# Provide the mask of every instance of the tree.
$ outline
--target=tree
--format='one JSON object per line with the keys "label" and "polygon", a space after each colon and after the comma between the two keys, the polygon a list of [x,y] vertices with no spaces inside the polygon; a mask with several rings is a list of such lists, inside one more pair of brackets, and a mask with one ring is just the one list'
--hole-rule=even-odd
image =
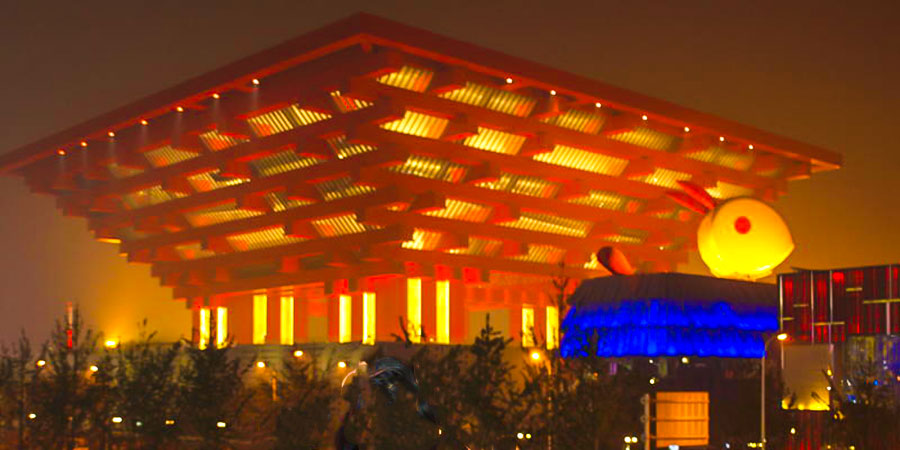
{"label": "tree", "polygon": [[177,399],[180,387],[178,377],[178,359],[181,352],[181,343],[167,344],[157,344],[153,341],[156,333],[147,331],[147,323],[145,319],[139,326],[141,331],[137,341],[119,346],[114,354],[115,368],[112,374],[114,384],[115,406],[113,412],[124,419],[120,426],[126,433],[126,439],[133,448],[157,448],[177,438],[178,426],[174,419],[178,409]]}
{"label": "tree", "polygon": [[855,367],[851,367],[845,385],[835,378],[831,371],[823,372],[830,386],[831,401],[819,400],[830,405],[830,420],[827,424],[829,440],[840,448],[848,448],[852,446],[858,449],[877,450],[895,449],[900,447],[900,436],[895,432],[900,426],[900,401],[891,385],[893,374],[887,371],[881,371],[873,359]]}
{"label": "tree", "polygon": [[283,381],[280,385],[280,402],[277,406],[274,434],[276,439],[276,449],[320,448],[331,440],[330,427],[336,412],[336,403],[340,393],[330,369],[333,365],[329,363],[326,370],[318,370],[318,354],[301,354],[297,357],[290,356],[284,361],[285,367],[281,375]]}
{"label": "tree", "polygon": [[23,331],[15,347],[11,349],[5,348],[0,363],[0,417],[4,423],[15,423],[17,447],[21,449],[28,448],[29,444],[26,428],[28,423],[27,402],[35,373],[41,369],[33,359],[33,353],[30,341]]}
{"label": "tree", "polygon": [[176,421],[186,432],[199,438],[203,449],[219,449],[226,445],[229,439],[235,438],[240,430],[242,413],[252,396],[252,392],[244,386],[243,379],[248,369],[249,365],[231,356],[231,343],[220,348],[211,344],[203,349],[191,346],[186,346],[187,363],[179,378],[182,388],[179,397],[179,411]]}
{"label": "tree", "polygon": [[55,327],[42,352],[47,364],[34,378],[29,414],[35,414],[35,418],[30,420],[32,441],[37,447],[48,448],[73,449],[76,445],[76,436],[89,436],[102,441],[107,434],[108,418],[105,413],[108,389],[110,362],[107,357],[94,362],[98,337],[91,329],[85,329],[78,309],[73,310],[71,323],[66,317],[56,321]]}

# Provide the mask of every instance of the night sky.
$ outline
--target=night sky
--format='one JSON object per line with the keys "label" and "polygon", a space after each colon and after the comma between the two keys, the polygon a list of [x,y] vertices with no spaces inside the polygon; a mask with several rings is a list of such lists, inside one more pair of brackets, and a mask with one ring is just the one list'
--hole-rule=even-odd
{"label": "night sky", "polygon": [[[790,184],[789,194],[776,204],[792,229],[798,249],[782,267],[824,268],[900,262],[900,180],[900,148],[895,137],[900,130],[900,40],[895,3],[803,2],[654,2],[475,1],[471,2],[305,1],[234,1],[72,2],[60,1],[1,2],[0,17],[0,152],[5,152],[358,11],[365,11],[616,85],[843,153],[844,168]],[[189,329],[189,312],[149,275],[149,266],[127,264],[114,245],[94,242],[83,219],[65,218],[55,209],[53,197],[30,194],[20,178],[0,178],[0,205],[5,214],[0,225],[0,342],[10,342],[23,327],[34,339],[43,339],[68,300],[80,303],[89,323],[114,336],[133,337],[136,323],[144,317],[168,340]],[[695,260],[686,270],[702,270]]]}

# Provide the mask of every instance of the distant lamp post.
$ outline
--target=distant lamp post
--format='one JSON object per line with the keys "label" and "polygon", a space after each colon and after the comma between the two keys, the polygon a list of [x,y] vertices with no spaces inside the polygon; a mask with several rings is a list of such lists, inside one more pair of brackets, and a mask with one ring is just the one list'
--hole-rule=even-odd
{"label": "distant lamp post", "polygon": [[765,415],[765,386],[766,360],[767,350],[770,343],[776,339],[781,342],[785,341],[790,337],[786,332],[781,332],[770,337],[765,341],[763,355],[761,358],[761,399],[760,422],[760,443],[759,448],[765,448],[766,444]]}

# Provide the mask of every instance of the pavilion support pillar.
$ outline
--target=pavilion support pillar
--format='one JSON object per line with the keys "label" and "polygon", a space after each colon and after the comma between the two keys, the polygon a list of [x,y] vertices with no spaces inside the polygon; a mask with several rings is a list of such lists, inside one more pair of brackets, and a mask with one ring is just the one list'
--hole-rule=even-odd
{"label": "pavilion support pillar", "polygon": [[468,318],[466,307],[467,295],[468,289],[462,281],[458,280],[450,280],[450,343],[455,344],[460,344],[465,343]]}
{"label": "pavilion support pillar", "polygon": [[299,287],[293,287],[294,303],[294,339],[295,343],[304,343],[308,342],[309,336],[309,302],[306,296],[306,290]]}
{"label": "pavilion support pillar", "polygon": [[421,318],[422,322],[421,327],[424,338],[422,343],[432,343],[436,342],[437,317],[436,304],[436,280],[432,277],[422,278],[422,301]]}
{"label": "pavilion support pillar", "polygon": [[281,329],[280,319],[281,307],[280,303],[281,292],[277,290],[270,290],[265,294],[267,295],[266,320],[266,335],[265,344],[270,345],[276,345],[280,344],[280,327]]}
{"label": "pavilion support pillar", "polygon": [[399,323],[399,317],[406,317],[406,278],[401,276],[397,276],[378,280],[374,284],[374,291],[376,295],[376,318],[375,322],[376,336],[376,340],[388,342],[394,340],[393,334],[403,336]]}

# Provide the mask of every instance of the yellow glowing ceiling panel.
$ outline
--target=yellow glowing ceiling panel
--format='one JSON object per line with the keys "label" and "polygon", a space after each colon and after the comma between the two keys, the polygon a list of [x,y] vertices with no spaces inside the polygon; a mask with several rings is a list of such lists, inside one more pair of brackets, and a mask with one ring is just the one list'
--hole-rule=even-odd
{"label": "yellow glowing ceiling panel", "polygon": [[511,259],[527,262],[550,264],[555,264],[562,260],[566,251],[557,247],[546,245],[538,245],[528,244],[528,254],[516,256]]}
{"label": "yellow glowing ceiling panel", "polygon": [[777,167],[771,169],[757,172],[758,175],[771,178],[779,177],[783,172],[784,171],[784,167]]}
{"label": "yellow glowing ceiling panel", "polygon": [[449,121],[444,118],[429,115],[407,110],[402,119],[395,120],[381,125],[382,128],[394,132],[433,139],[437,139],[441,137]]}
{"label": "yellow glowing ceiling panel", "polygon": [[349,143],[344,136],[339,136],[326,139],[328,146],[332,149],[339,159],[343,159],[348,157],[365,153],[375,150],[377,148],[370,145]]}
{"label": "yellow glowing ceiling panel", "polygon": [[445,208],[440,210],[424,212],[424,215],[448,219],[459,220],[470,222],[483,223],[491,215],[492,208],[487,206],[454,199],[446,199]]}
{"label": "yellow glowing ceiling panel", "polygon": [[455,183],[462,179],[466,172],[466,167],[460,164],[454,163],[447,160],[421,155],[412,155],[400,166],[395,166],[390,169],[401,173],[426,178],[440,180]]}
{"label": "yellow glowing ceiling panel", "polygon": [[494,257],[499,253],[502,248],[502,242],[498,240],[494,240],[475,237],[469,237],[468,241],[469,245],[466,249],[448,249],[445,253],[456,254],[474,255],[477,256]]}
{"label": "yellow glowing ceiling panel", "polygon": [[227,135],[221,134],[216,130],[212,130],[198,135],[202,143],[211,151],[219,151],[248,141],[245,139],[240,139]]}
{"label": "yellow glowing ceiling panel", "polygon": [[346,215],[336,216],[312,221],[312,224],[320,236],[325,237],[332,237],[359,233],[378,228],[374,226],[365,225],[358,222],[355,214],[348,214]]}
{"label": "yellow glowing ceiling panel", "polygon": [[161,203],[185,196],[185,194],[165,191],[159,184],[148,188],[123,195],[123,202],[127,209],[136,209]]}
{"label": "yellow glowing ceiling panel", "polygon": [[430,71],[410,66],[403,66],[400,70],[377,78],[377,81],[383,84],[403,89],[419,92],[425,92],[434,74]]}
{"label": "yellow glowing ceiling panel", "polygon": [[556,234],[577,237],[585,237],[591,226],[590,222],[537,213],[525,212],[515,221],[503,223],[500,225],[514,228]]}
{"label": "yellow glowing ceiling panel", "polygon": [[213,171],[205,172],[188,177],[188,181],[195,190],[199,192],[204,192],[244,183],[250,181],[248,178],[227,177],[219,175],[218,169]]}
{"label": "yellow glowing ceiling panel", "polygon": [[300,242],[306,240],[301,238],[285,236],[282,226],[270,228],[231,236],[226,237],[228,242],[236,251],[244,251],[277,246]]}
{"label": "yellow glowing ceiling panel", "polygon": [[166,145],[143,153],[145,157],[153,167],[163,167],[197,157],[197,153],[190,152],[176,149],[168,145]]}
{"label": "yellow glowing ceiling panel", "polygon": [[646,239],[649,233],[649,232],[645,230],[621,228],[617,234],[604,239],[610,242],[616,243],[639,244],[643,243]]}
{"label": "yellow glowing ceiling panel", "polygon": [[697,214],[689,211],[679,206],[673,206],[671,209],[655,212],[650,215],[654,217],[662,219],[674,220],[678,220],[682,214]]}
{"label": "yellow glowing ceiling panel", "polygon": [[349,176],[341,178],[326,181],[316,184],[317,189],[324,200],[328,201],[360,195],[370,192],[374,192],[375,188],[370,186],[354,184]]}
{"label": "yellow glowing ceiling panel", "polygon": [[714,146],[701,151],[696,152],[686,155],[686,157],[697,160],[718,165],[725,167],[743,171],[749,169],[754,160],[754,155],[748,152],[746,153],[730,150],[720,147]]}
{"label": "yellow glowing ceiling panel", "polygon": [[721,181],[717,181],[716,187],[706,189],[707,192],[713,197],[717,199],[727,199],[735,197],[748,196],[752,196],[754,192],[753,189]]}
{"label": "yellow glowing ceiling panel", "polygon": [[572,203],[581,204],[604,209],[617,210],[619,211],[624,210],[629,201],[637,201],[635,200],[617,193],[605,191],[591,190],[588,195],[569,200]]}
{"label": "yellow glowing ceiling panel", "polygon": [[107,166],[110,173],[114,178],[118,179],[127,178],[139,174],[144,170],[136,168],[121,166],[114,163]]}
{"label": "yellow glowing ceiling panel", "polygon": [[347,97],[342,95],[340,91],[337,90],[330,93],[332,99],[340,112],[345,113],[362,109],[372,106],[372,102]]}
{"label": "yellow glowing ceiling panel", "polygon": [[440,97],[455,101],[485,108],[504,113],[521,117],[529,116],[536,103],[535,99],[522,95],[486,86],[473,83],[467,83],[465,87],[441,94]]}
{"label": "yellow glowing ceiling panel", "polygon": [[306,200],[294,200],[286,198],[284,194],[280,192],[270,192],[265,195],[266,201],[272,210],[274,212],[278,212],[314,203],[314,202]]}
{"label": "yellow glowing ceiling panel", "polygon": [[550,117],[542,121],[560,127],[588,134],[597,134],[600,130],[605,122],[605,116],[600,114],[596,114],[584,111],[571,109],[562,114]]}
{"label": "yellow glowing ceiling panel", "polygon": [[247,121],[256,136],[267,136],[281,133],[302,126],[328,119],[331,115],[300,108],[298,105],[294,104],[287,107],[248,118]]}
{"label": "yellow glowing ceiling panel", "polygon": [[249,163],[251,167],[259,177],[264,177],[308,167],[322,162],[322,160],[316,158],[299,156],[292,150],[279,152],[259,159],[254,160]]}
{"label": "yellow glowing ceiling panel", "polygon": [[190,244],[179,245],[175,247],[175,251],[182,260],[190,260],[206,258],[215,256],[215,252],[211,250],[204,250],[199,243],[194,243]]}
{"label": "yellow glowing ceiling panel", "polygon": [[589,172],[612,176],[616,176],[620,175],[628,164],[626,159],[618,158],[563,145],[556,145],[552,152],[535,155],[532,159],[547,163]]}
{"label": "yellow glowing ceiling panel", "polygon": [[200,227],[258,216],[262,214],[261,212],[244,210],[236,208],[236,202],[232,201],[228,203],[200,210],[184,213],[184,217],[192,227]]}
{"label": "yellow glowing ceiling panel", "polygon": [[511,155],[517,154],[526,140],[525,136],[505,132],[483,127],[478,127],[478,134],[465,138],[463,142],[466,146],[477,148],[482,150]]}
{"label": "yellow glowing ceiling panel", "polygon": [[677,182],[678,180],[687,181],[691,179],[691,175],[677,171],[660,168],[656,168],[652,174],[634,177],[631,179],[638,181],[657,186],[673,189],[679,189]]}
{"label": "yellow glowing ceiling panel", "polygon": [[412,239],[402,243],[402,248],[406,249],[423,250],[432,250],[436,249],[442,236],[441,232],[419,229],[414,229]]}
{"label": "yellow glowing ceiling panel", "polygon": [[647,128],[641,127],[633,130],[611,135],[610,138],[619,141],[655,150],[666,151],[671,150],[678,139],[674,136]]}
{"label": "yellow glowing ceiling panel", "polygon": [[479,183],[478,186],[493,190],[503,191],[521,195],[526,195],[535,197],[548,198],[556,194],[558,187],[557,185],[548,181],[536,177],[504,173],[496,180]]}

